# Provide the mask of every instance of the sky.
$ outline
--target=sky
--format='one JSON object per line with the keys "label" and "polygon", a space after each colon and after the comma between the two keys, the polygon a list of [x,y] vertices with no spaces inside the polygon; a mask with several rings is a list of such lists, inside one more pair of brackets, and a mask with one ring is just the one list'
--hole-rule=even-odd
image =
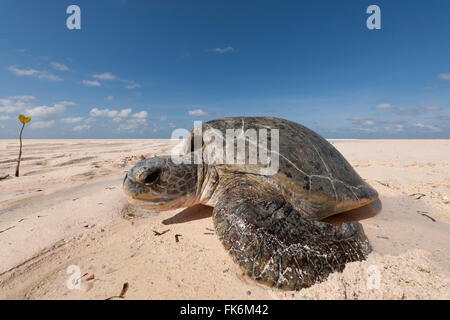
{"label": "sky", "polygon": [[[272,116],[293,120],[310,128],[327,138],[450,138],[450,0],[412,0],[380,1],[370,0],[226,1],[70,0],[2,0],[0,4],[0,138],[17,138],[21,125],[17,117],[21,113],[33,118],[24,131],[24,138],[169,138],[175,128],[192,129],[194,120],[204,121],[229,116]],[[381,12],[381,30],[369,30],[366,25],[368,5],[379,5]],[[81,10],[81,30],[68,30],[66,9],[71,5],[78,5]]]}

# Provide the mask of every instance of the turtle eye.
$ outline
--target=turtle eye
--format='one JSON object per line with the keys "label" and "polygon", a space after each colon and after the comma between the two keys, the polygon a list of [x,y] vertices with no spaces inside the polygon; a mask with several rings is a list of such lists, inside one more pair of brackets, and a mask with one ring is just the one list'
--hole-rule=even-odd
{"label": "turtle eye", "polygon": [[145,173],[141,174],[139,180],[146,185],[150,185],[154,184],[159,181],[160,176],[161,172],[161,169],[155,169],[155,170]]}

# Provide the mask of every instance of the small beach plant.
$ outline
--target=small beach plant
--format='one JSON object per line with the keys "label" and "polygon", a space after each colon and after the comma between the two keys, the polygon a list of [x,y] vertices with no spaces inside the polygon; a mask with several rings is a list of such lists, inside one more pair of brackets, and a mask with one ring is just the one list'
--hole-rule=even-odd
{"label": "small beach plant", "polygon": [[17,177],[19,177],[19,172],[21,159],[22,153],[22,135],[24,128],[27,123],[31,121],[31,117],[26,117],[22,114],[20,114],[18,118],[22,124],[22,128],[21,129],[19,138],[20,140],[20,145],[18,161],[16,170],[15,175]]}

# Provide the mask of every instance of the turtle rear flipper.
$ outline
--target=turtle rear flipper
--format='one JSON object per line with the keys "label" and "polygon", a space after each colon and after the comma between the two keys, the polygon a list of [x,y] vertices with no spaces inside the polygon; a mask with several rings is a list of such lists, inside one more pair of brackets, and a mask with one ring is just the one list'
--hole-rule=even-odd
{"label": "turtle rear flipper", "polygon": [[224,194],[214,208],[214,223],[221,242],[248,276],[268,285],[288,290],[299,290],[324,280],[331,272],[342,271],[348,262],[364,260],[370,251],[370,246],[361,226],[358,222],[345,223],[340,226],[336,227],[326,223],[309,220],[305,218],[280,196],[271,197],[261,200],[243,196],[247,191],[234,188]]}

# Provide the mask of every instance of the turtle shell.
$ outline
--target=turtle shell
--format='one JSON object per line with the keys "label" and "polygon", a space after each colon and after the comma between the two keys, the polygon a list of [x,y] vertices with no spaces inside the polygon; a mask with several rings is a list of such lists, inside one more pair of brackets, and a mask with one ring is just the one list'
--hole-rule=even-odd
{"label": "turtle shell", "polygon": [[[257,152],[259,158],[261,152],[272,151],[268,155],[278,157],[278,170],[269,175],[261,175],[259,179],[252,177],[252,181],[259,181],[258,183],[275,185],[278,191],[300,212],[305,216],[314,219],[321,219],[334,214],[363,206],[377,199],[379,193],[363,180],[338,150],[329,142],[313,131],[297,123],[288,120],[270,117],[232,117],[219,119],[203,123],[202,128],[203,137],[202,150],[206,149],[213,139],[205,138],[205,132],[211,129],[222,134],[224,146],[224,160],[226,156],[227,130],[242,130],[244,139],[256,131],[259,138],[263,129],[267,129],[267,149],[261,148],[251,150],[250,144],[246,144],[246,163],[222,163],[218,162],[213,165],[217,167],[226,167],[226,171],[221,171],[229,175],[235,172],[258,175],[263,163],[252,164],[248,162],[249,156]],[[198,132],[198,128],[193,130],[187,145],[187,150],[195,151],[194,137]],[[272,148],[274,128],[278,130],[278,150]],[[237,147],[233,145],[235,157],[236,161]]]}

